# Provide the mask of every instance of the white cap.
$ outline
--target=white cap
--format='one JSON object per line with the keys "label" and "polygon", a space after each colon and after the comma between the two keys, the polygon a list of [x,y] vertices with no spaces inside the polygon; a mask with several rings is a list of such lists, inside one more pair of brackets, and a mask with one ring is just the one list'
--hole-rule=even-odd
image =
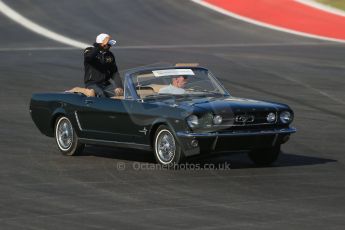
{"label": "white cap", "polygon": [[99,44],[103,43],[103,42],[105,38],[110,37],[108,34],[103,33],[99,34],[96,38],[96,43],[100,43]]}

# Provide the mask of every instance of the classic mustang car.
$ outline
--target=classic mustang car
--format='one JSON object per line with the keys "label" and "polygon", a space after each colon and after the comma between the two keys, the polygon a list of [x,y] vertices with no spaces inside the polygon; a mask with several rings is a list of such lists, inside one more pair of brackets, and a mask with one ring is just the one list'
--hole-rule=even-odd
{"label": "classic mustang car", "polygon": [[124,96],[111,98],[89,97],[82,94],[65,92],[57,93],[38,93],[32,95],[30,110],[33,121],[42,133],[55,139],[59,150],[66,155],[75,155],[81,152],[86,144],[109,145],[118,147],[133,148],[153,151],[155,157],[158,163],[165,165],[177,164],[185,157],[216,152],[232,152],[247,151],[251,160],[257,165],[269,165],[276,160],[280,152],[280,146],[289,140],[290,135],[297,130],[290,126],[293,119],[293,112],[290,107],[284,104],[235,97],[230,95],[222,85],[208,69],[200,67],[182,66],[166,66],[164,67],[144,67],[126,71],[124,79]]}

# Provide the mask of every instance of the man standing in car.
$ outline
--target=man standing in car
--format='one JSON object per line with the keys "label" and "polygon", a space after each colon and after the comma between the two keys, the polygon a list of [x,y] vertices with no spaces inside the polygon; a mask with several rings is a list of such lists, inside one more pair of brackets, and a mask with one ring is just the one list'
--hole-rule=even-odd
{"label": "man standing in car", "polygon": [[[104,97],[123,96],[123,85],[121,80],[113,53],[109,50],[111,46],[115,45],[116,41],[111,39],[111,37],[107,34],[101,33],[96,38],[96,43],[94,43],[93,47],[87,47],[84,51],[84,64],[85,72],[84,79],[85,87],[89,89],[93,89],[98,97]],[[110,82],[110,78],[114,80],[115,86]]]}

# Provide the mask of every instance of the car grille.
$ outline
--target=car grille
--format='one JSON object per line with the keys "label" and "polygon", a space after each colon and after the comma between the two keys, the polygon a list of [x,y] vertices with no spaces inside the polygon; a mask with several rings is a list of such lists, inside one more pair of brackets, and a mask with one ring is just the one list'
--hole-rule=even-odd
{"label": "car grille", "polygon": [[[245,112],[241,111],[243,112],[239,112],[232,114],[222,114],[223,119],[222,124],[218,125],[214,125],[203,128],[198,129],[199,132],[216,132],[249,131],[256,131],[276,129],[282,128],[286,128],[287,125],[281,124],[277,122],[277,111],[265,111]],[[267,115],[272,112],[276,114],[276,121],[269,123],[267,120]]]}
{"label": "car grille", "polygon": [[[230,118],[223,118],[223,124],[227,126],[231,125],[233,127],[240,126],[249,126],[266,125],[270,125],[275,124],[277,120],[271,123],[267,122],[267,115],[272,111],[260,111],[258,112],[244,112],[236,113]],[[277,116],[276,112],[274,112],[276,115]]]}

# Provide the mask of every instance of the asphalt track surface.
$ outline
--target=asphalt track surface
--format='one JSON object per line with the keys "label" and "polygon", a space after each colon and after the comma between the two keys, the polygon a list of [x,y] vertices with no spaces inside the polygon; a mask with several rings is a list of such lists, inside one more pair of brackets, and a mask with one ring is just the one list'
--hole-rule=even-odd
{"label": "asphalt track surface", "polygon": [[[191,159],[191,163],[229,163],[232,169],[226,171],[216,170],[135,170],[134,165],[153,165],[154,159],[151,153],[101,147],[87,147],[83,156],[65,157],[58,152],[54,140],[44,136],[36,129],[29,115],[28,107],[31,94],[35,92],[61,91],[82,84],[82,50],[68,47],[35,34],[0,15],[0,83],[1,87],[0,144],[0,229],[7,229],[255,229],[343,229],[345,222],[345,159],[344,155],[345,101],[345,45],[304,38],[262,28],[229,18],[188,1],[152,0],[93,1],[44,1],[6,0],[5,2],[25,16],[45,27],[75,39],[90,43],[99,32],[107,32],[115,36],[119,45],[115,51],[120,70],[155,63],[197,62],[213,70],[231,93],[236,96],[277,101],[289,104],[296,111],[294,125],[299,130],[283,148],[283,153],[273,167],[255,168],[245,154],[224,154],[210,157]],[[126,169],[120,170],[116,169],[120,163]]]}

